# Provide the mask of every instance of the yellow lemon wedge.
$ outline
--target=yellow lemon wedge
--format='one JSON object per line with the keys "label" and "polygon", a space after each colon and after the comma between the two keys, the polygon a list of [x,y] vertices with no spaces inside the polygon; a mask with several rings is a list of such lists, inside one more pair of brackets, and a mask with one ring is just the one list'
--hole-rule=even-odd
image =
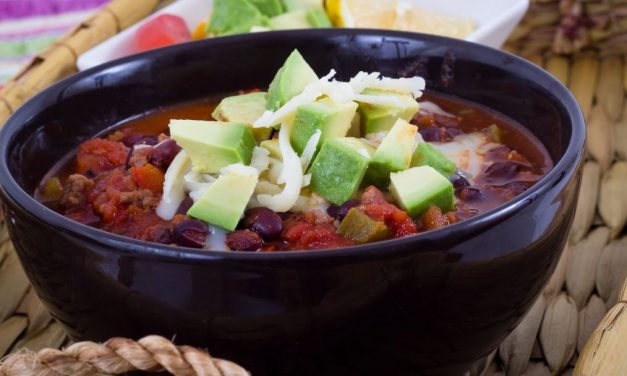
{"label": "yellow lemon wedge", "polygon": [[327,14],[335,26],[339,27],[362,28],[391,29],[434,34],[457,38],[465,38],[476,29],[475,23],[469,19],[455,17],[438,12],[424,9],[415,5],[410,0],[326,0]]}

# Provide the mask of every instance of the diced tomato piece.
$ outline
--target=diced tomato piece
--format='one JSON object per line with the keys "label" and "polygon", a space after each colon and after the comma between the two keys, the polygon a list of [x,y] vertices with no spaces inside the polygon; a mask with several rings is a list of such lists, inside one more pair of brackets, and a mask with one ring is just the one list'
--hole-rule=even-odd
{"label": "diced tomato piece", "polygon": [[361,197],[361,204],[358,208],[373,219],[384,222],[390,229],[394,237],[400,237],[417,233],[418,229],[412,218],[404,211],[394,205],[387,202],[382,192],[373,186],[368,186]]}
{"label": "diced tomato piece", "polygon": [[77,169],[80,174],[85,174],[89,172],[96,175],[102,172],[108,171],[125,164],[128,154],[128,150],[123,143],[100,139],[92,139],[81,144],[76,158],[77,162]]}
{"label": "diced tomato piece", "polygon": [[164,173],[158,168],[151,164],[146,164],[141,167],[132,167],[129,171],[133,179],[137,184],[140,188],[147,189],[155,193],[161,193],[163,189],[164,177]]}
{"label": "diced tomato piece", "polygon": [[163,14],[154,18],[138,28],[135,34],[136,45],[139,51],[144,51],[188,41],[191,39],[191,35],[184,20],[178,16],[170,14]]}
{"label": "diced tomato piece", "polygon": [[422,222],[426,230],[430,230],[440,228],[445,226],[449,224],[449,219],[447,215],[443,214],[440,208],[436,206],[432,205],[425,213],[422,218]]}
{"label": "diced tomato piece", "polygon": [[282,239],[288,243],[288,249],[311,249],[334,248],[355,244],[350,240],[345,238],[341,235],[337,233],[335,228],[332,223],[317,223],[316,218],[314,213],[292,215],[284,223],[284,229],[282,235]]}

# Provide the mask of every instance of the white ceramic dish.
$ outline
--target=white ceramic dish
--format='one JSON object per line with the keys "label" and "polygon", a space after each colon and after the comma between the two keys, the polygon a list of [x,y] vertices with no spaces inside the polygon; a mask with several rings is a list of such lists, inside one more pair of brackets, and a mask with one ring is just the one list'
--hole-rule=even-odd
{"label": "white ceramic dish", "polygon": [[[496,48],[500,48],[524,15],[528,7],[529,0],[409,0],[424,8],[439,11],[454,16],[471,18],[477,25],[477,30],[467,37],[466,40],[482,44]],[[149,20],[163,13],[175,14],[183,18],[186,22],[189,29],[194,30],[198,23],[206,19],[211,10],[212,0],[178,0],[115,36],[80,55],[77,64],[79,70],[84,70],[112,60],[132,54],[134,50],[134,44],[133,37],[136,29]]]}

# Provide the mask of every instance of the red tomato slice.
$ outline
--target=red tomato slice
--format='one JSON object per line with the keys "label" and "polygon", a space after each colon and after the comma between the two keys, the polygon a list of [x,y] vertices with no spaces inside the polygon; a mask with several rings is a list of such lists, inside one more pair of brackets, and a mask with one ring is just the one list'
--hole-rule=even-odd
{"label": "red tomato slice", "polygon": [[184,20],[178,16],[170,14],[162,14],[149,21],[137,29],[135,36],[136,44],[139,51],[144,51],[157,48],[184,42],[190,41],[191,35]]}

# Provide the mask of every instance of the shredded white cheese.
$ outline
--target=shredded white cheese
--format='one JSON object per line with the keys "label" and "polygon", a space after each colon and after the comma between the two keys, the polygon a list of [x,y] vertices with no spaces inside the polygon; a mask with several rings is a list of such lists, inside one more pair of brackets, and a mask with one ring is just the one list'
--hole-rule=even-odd
{"label": "shredded white cheese", "polygon": [[482,132],[474,132],[467,134],[460,135],[448,142],[441,143],[433,142],[431,144],[461,169],[472,179],[480,174],[485,160],[485,154],[489,151],[500,145],[493,142]]}
{"label": "shredded white cheese", "polygon": [[259,175],[260,174],[268,169],[270,163],[269,156],[269,152],[267,149],[256,146],[255,145],[252,155],[251,159],[250,166],[258,170]]}
{"label": "shredded white cheese", "polygon": [[185,198],[185,184],[183,177],[191,168],[191,161],[188,156],[184,151],[180,151],[172,161],[165,174],[162,198],[156,209],[156,214],[161,218],[165,220],[171,220],[174,216],[181,203]]}
{"label": "shredded white cheese", "polygon": [[261,117],[254,122],[253,127],[271,127],[277,124],[289,123],[300,106],[313,102],[318,98],[324,95],[339,103],[345,103],[349,101],[358,101],[366,103],[385,105],[402,106],[402,102],[395,95],[367,95],[361,93],[367,88],[372,88],[393,91],[399,93],[411,94],[415,98],[420,97],[425,87],[425,81],[422,77],[400,78],[381,77],[379,72],[370,73],[360,72],[349,81],[345,82],[331,80],[335,75],[335,70],[331,70],[329,74],[306,86],[302,93],[296,95],[275,112],[265,111]]}
{"label": "shredded white cheese", "polygon": [[305,174],[303,177],[303,181],[302,186],[305,187],[309,186],[311,182],[311,174]]}
{"label": "shredded white cheese", "polygon": [[309,166],[314,155],[321,137],[321,131],[319,128],[310,138],[306,144],[301,155],[301,163],[303,171],[306,171]]}
{"label": "shredded white cheese", "polygon": [[297,200],[302,187],[303,177],[302,165],[300,159],[291,146],[290,141],[290,127],[282,125],[279,134],[279,144],[283,161],[282,170],[277,180],[279,184],[285,183],[283,190],[281,193],[275,195],[261,194],[256,197],[260,204],[276,212],[285,212],[290,210]]}
{"label": "shredded white cheese", "polygon": [[432,102],[426,101],[422,101],[424,102],[419,102],[420,106],[421,109],[426,111],[430,113],[433,113],[449,117],[454,117],[456,116],[452,114],[445,111],[439,106],[436,104]]}
{"label": "shredded white cheese", "polygon": [[252,177],[250,176],[258,177],[259,172],[256,168],[251,166],[247,166],[241,163],[236,163],[224,167],[220,169],[220,174],[224,176],[232,174],[236,174],[241,175],[247,177]]}

